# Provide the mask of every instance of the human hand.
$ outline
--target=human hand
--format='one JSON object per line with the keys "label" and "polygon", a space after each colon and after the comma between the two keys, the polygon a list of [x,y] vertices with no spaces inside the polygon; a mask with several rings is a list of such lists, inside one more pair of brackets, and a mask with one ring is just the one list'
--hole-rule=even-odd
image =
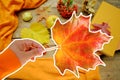
{"label": "human hand", "polygon": [[30,39],[16,39],[18,40],[14,40],[9,47],[17,56],[20,61],[22,65],[28,61],[28,60],[33,59],[37,56],[42,56],[44,51],[45,51],[43,46],[40,44]]}

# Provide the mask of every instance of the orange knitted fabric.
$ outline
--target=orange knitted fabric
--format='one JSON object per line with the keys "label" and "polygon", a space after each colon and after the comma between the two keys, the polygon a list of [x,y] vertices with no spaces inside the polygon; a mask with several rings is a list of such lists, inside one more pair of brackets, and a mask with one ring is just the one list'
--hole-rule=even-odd
{"label": "orange knitted fabric", "polygon": [[14,55],[13,51],[8,48],[9,49],[5,50],[1,55],[0,53],[0,80],[7,75],[11,73],[17,69],[21,66],[21,64],[19,60],[15,54]]}

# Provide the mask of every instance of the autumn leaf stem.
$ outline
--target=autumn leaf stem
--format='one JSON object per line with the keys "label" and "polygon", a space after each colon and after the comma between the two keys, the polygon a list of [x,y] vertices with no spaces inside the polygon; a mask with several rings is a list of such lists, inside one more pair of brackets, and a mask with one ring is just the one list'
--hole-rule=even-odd
{"label": "autumn leaf stem", "polygon": [[55,50],[59,47],[55,46],[52,46],[54,47],[45,48],[46,53],[47,52]]}

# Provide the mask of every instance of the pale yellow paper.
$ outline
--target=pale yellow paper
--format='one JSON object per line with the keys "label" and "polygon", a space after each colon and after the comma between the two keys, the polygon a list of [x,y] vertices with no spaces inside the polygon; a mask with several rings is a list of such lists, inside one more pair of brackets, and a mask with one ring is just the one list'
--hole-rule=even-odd
{"label": "pale yellow paper", "polygon": [[110,41],[110,43],[105,45],[103,50],[104,54],[109,56],[113,56],[115,51],[117,48],[118,44],[120,41],[120,9],[117,8],[108,3],[103,1],[94,17],[92,21],[92,23],[97,23],[102,24],[100,23],[105,22],[109,24],[111,28],[110,27],[111,34],[114,38]]}

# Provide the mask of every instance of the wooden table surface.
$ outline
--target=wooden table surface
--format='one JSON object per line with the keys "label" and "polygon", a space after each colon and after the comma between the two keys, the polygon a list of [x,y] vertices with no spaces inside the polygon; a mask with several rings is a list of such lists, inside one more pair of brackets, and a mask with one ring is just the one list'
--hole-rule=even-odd
{"label": "wooden table surface", "polygon": [[100,70],[101,80],[120,80],[120,51],[118,52],[116,52],[114,56],[115,57],[111,57],[103,56],[102,58],[105,63],[106,63],[106,67],[100,66]]}

